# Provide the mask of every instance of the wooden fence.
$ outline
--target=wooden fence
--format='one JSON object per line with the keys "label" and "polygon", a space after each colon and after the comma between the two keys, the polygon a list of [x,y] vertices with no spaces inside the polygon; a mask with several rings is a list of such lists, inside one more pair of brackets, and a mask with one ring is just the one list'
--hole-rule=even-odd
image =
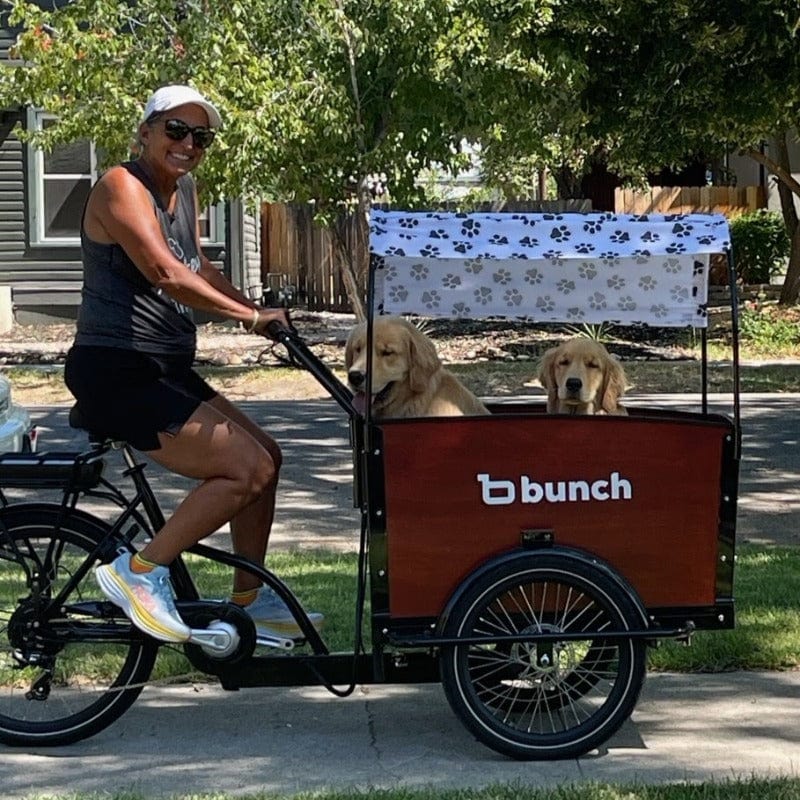
{"label": "wooden fence", "polygon": [[[353,248],[356,232],[355,219],[342,217],[337,224],[335,232],[325,228],[314,222],[313,207],[309,205],[264,203],[261,212],[261,274],[263,286],[277,293],[288,286],[296,288],[299,301],[313,311],[347,312],[351,311],[338,262],[336,236],[343,237],[347,247]],[[555,212],[572,211],[591,211],[591,203],[587,200],[567,200],[563,201],[522,202],[495,204],[484,204],[473,210],[480,211]]]}
{"label": "wooden fence", "polygon": [[722,213],[731,218],[766,206],[766,194],[764,186],[744,186],[660,187],[656,186],[645,190],[615,189],[615,212],[636,214],[653,213],[663,214],[698,213]]}

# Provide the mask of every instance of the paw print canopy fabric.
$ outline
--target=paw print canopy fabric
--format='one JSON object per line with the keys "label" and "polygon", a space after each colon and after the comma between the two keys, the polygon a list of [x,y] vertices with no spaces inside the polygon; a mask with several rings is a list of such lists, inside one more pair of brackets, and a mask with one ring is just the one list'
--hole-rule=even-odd
{"label": "paw print canopy fabric", "polygon": [[477,318],[492,316],[522,318],[537,322],[639,324],[706,327],[709,255],[730,251],[730,233],[724,215],[621,215],[606,213],[499,213],[403,212],[375,210],[371,215],[370,251],[375,277],[375,302],[378,313]]}

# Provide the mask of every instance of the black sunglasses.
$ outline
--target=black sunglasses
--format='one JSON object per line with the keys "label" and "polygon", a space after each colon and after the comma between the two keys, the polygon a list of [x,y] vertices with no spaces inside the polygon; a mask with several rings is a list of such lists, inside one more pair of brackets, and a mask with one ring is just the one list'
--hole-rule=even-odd
{"label": "black sunglasses", "polygon": [[216,132],[208,127],[202,126],[191,127],[180,119],[167,119],[164,123],[164,128],[166,136],[172,140],[177,141],[182,141],[187,135],[191,133],[193,145],[200,149],[206,149],[214,140]]}

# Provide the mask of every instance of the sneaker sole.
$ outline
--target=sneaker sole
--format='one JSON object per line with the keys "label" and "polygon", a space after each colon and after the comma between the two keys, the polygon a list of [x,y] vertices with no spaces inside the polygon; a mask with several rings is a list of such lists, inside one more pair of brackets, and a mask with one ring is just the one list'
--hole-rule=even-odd
{"label": "sneaker sole", "polygon": [[111,565],[100,565],[95,572],[96,579],[101,589],[110,600],[120,607],[137,628],[154,638],[164,642],[179,643],[185,642],[191,637],[191,629],[186,626],[181,630],[169,628],[154,617],[145,609],[141,609],[136,603],[127,586]]}

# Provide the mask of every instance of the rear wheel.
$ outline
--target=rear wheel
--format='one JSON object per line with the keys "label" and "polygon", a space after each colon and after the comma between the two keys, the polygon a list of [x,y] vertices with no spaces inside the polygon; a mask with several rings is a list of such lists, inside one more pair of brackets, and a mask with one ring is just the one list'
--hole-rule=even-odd
{"label": "rear wheel", "polygon": [[[478,740],[499,752],[520,759],[550,759],[574,757],[591,750],[609,738],[632,713],[645,677],[646,647],[642,639],[602,638],[603,631],[625,631],[641,626],[641,618],[631,597],[603,571],[582,559],[554,553],[537,553],[501,563],[479,576],[465,590],[451,610],[443,635],[465,637],[527,636],[533,640],[467,644],[442,648],[441,675],[446,696],[457,715]],[[571,635],[561,640],[557,634]]]}
{"label": "rear wheel", "polygon": [[152,670],[159,645],[137,632],[121,612],[105,600],[95,581],[92,570],[87,571],[54,614],[50,602],[70,580],[109,528],[99,520],[77,512],[62,519],[59,506],[17,505],[0,510],[0,742],[11,745],[65,745],[92,735],[108,726],[129,708],[141,691]]}

